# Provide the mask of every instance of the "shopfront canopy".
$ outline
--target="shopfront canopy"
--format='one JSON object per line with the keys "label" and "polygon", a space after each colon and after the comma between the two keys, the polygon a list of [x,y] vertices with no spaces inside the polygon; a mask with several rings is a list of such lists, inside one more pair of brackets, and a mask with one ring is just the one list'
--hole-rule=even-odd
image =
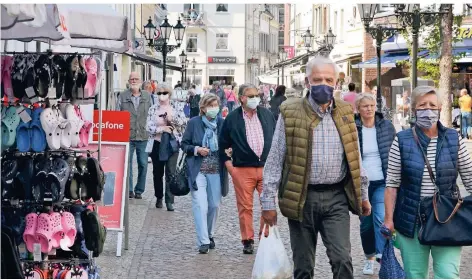
{"label": "shopfront canopy", "polygon": [[[453,63],[472,63],[472,48],[454,48],[453,51],[453,56],[455,56],[460,57]],[[423,59],[433,61],[439,59],[439,55],[430,53]]]}
{"label": "shopfront canopy", "polygon": [[1,22],[2,28],[0,34],[0,39],[5,40],[18,40],[28,42],[37,39],[41,39],[57,41],[69,37],[67,30],[65,30],[61,24],[59,12],[55,4],[34,4],[34,15],[26,15],[21,12],[17,15],[11,13],[11,7],[16,5],[7,5],[1,4]]}
{"label": "shopfront canopy", "polygon": [[[398,62],[410,60],[410,56],[408,52],[393,52],[391,53],[387,53],[381,56],[381,67],[384,68],[394,68]],[[358,69],[357,68],[373,69],[377,68],[377,57],[371,59],[352,66],[352,68]],[[418,57],[423,57],[427,55],[428,51],[421,51],[418,53]]]}
{"label": "shopfront canopy", "polygon": [[[151,65],[159,68],[163,68],[163,65],[161,60],[147,55],[136,53],[131,54],[131,53],[126,52],[124,54],[134,59]],[[166,68],[167,70],[182,71],[182,69],[183,68],[172,65],[166,64]]]}
{"label": "shopfront canopy", "polygon": [[95,4],[91,5],[79,4],[58,4],[58,9],[65,19],[65,23],[70,34],[70,38],[66,38],[51,43],[57,45],[69,45],[75,47],[90,48],[119,53],[124,53],[129,49],[130,41],[129,24],[128,17],[119,15],[109,4]]}

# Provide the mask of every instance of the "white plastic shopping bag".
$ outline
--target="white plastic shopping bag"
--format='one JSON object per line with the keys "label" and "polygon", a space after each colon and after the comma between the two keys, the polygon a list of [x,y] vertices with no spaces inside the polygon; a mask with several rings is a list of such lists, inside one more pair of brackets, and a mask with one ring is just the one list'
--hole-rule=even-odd
{"label": "white plastic shopping bag", "polygon": [[[263,234],[258,248],[252,273],[252,279],[289,279],[293,278],[293,273],[292,266],[284,246],[280,238],[280,235],[277,226],[269,227],[269,234],[267,238]],[[266,225],[265,224],[262,232],[265,232]]]}

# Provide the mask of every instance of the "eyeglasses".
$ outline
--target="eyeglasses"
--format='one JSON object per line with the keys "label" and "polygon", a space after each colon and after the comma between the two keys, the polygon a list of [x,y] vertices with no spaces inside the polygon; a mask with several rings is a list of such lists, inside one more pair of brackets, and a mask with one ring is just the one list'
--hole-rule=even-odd
{"label": "eyeglasses", "polygon": [[155,94],[160,95],[166,95],[170,93],[168,92],[158,92]]}

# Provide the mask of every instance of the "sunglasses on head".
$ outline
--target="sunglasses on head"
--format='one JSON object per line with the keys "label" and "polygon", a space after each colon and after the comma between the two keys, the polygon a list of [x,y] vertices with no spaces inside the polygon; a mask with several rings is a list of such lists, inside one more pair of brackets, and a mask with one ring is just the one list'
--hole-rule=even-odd
{"label": "sunglasses on head", "polygon": [[166,95],[170,93],[168,92],[158,92],[155,94],[160,95]]}

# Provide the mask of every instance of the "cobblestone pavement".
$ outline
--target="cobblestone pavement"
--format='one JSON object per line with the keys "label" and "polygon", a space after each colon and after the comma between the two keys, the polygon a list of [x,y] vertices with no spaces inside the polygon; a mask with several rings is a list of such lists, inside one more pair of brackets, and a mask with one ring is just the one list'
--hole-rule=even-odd
{"label": "cobblestone pavement", "polygon": [[[255,255],[243,255],[241,245],[234,191],[231,187],[227,197],[223,199],[215,239],[217,248],[206,255],[198,254],[196,246],[196,237],[191,209],[191,201],[190,196],[182,197],[176,197],[175,212],[169,212],[164,209],[155,209],[154,204],[152,181],[152,165],[149,164],[146,190],[143,200],[132,200],[130,204],[130,237],[129,250],[123,250],[123,257],[115,257],[116,247],[116,233],[109,233],[106,241],[104,252],[97,260],[101,270],[101,278],[250,278]],[[362,274],[363,264],[363,256],[359,233],[359,219],[355,216],[351,216],[351,228],[346,227],[351,233],[352,255],[355,278],[367,278]],[[332,278],[330,265],[320,238],[319,239],[315,271],[315,278]],[[472,261],[472,250],[469,246],[462,250],[461,278],[472,278],[472,269],[469,265]],[[290,244],[287,221],[279,214],[279,227],[282,239],[291,259]],[[257,210],[254,215],[255,229],[261,212]],[[133,173],[137,176],[137,169],[135,165]],[[255,196],[255,206],[260,204]],[[380,267],[376,266],[376,275]]]}

